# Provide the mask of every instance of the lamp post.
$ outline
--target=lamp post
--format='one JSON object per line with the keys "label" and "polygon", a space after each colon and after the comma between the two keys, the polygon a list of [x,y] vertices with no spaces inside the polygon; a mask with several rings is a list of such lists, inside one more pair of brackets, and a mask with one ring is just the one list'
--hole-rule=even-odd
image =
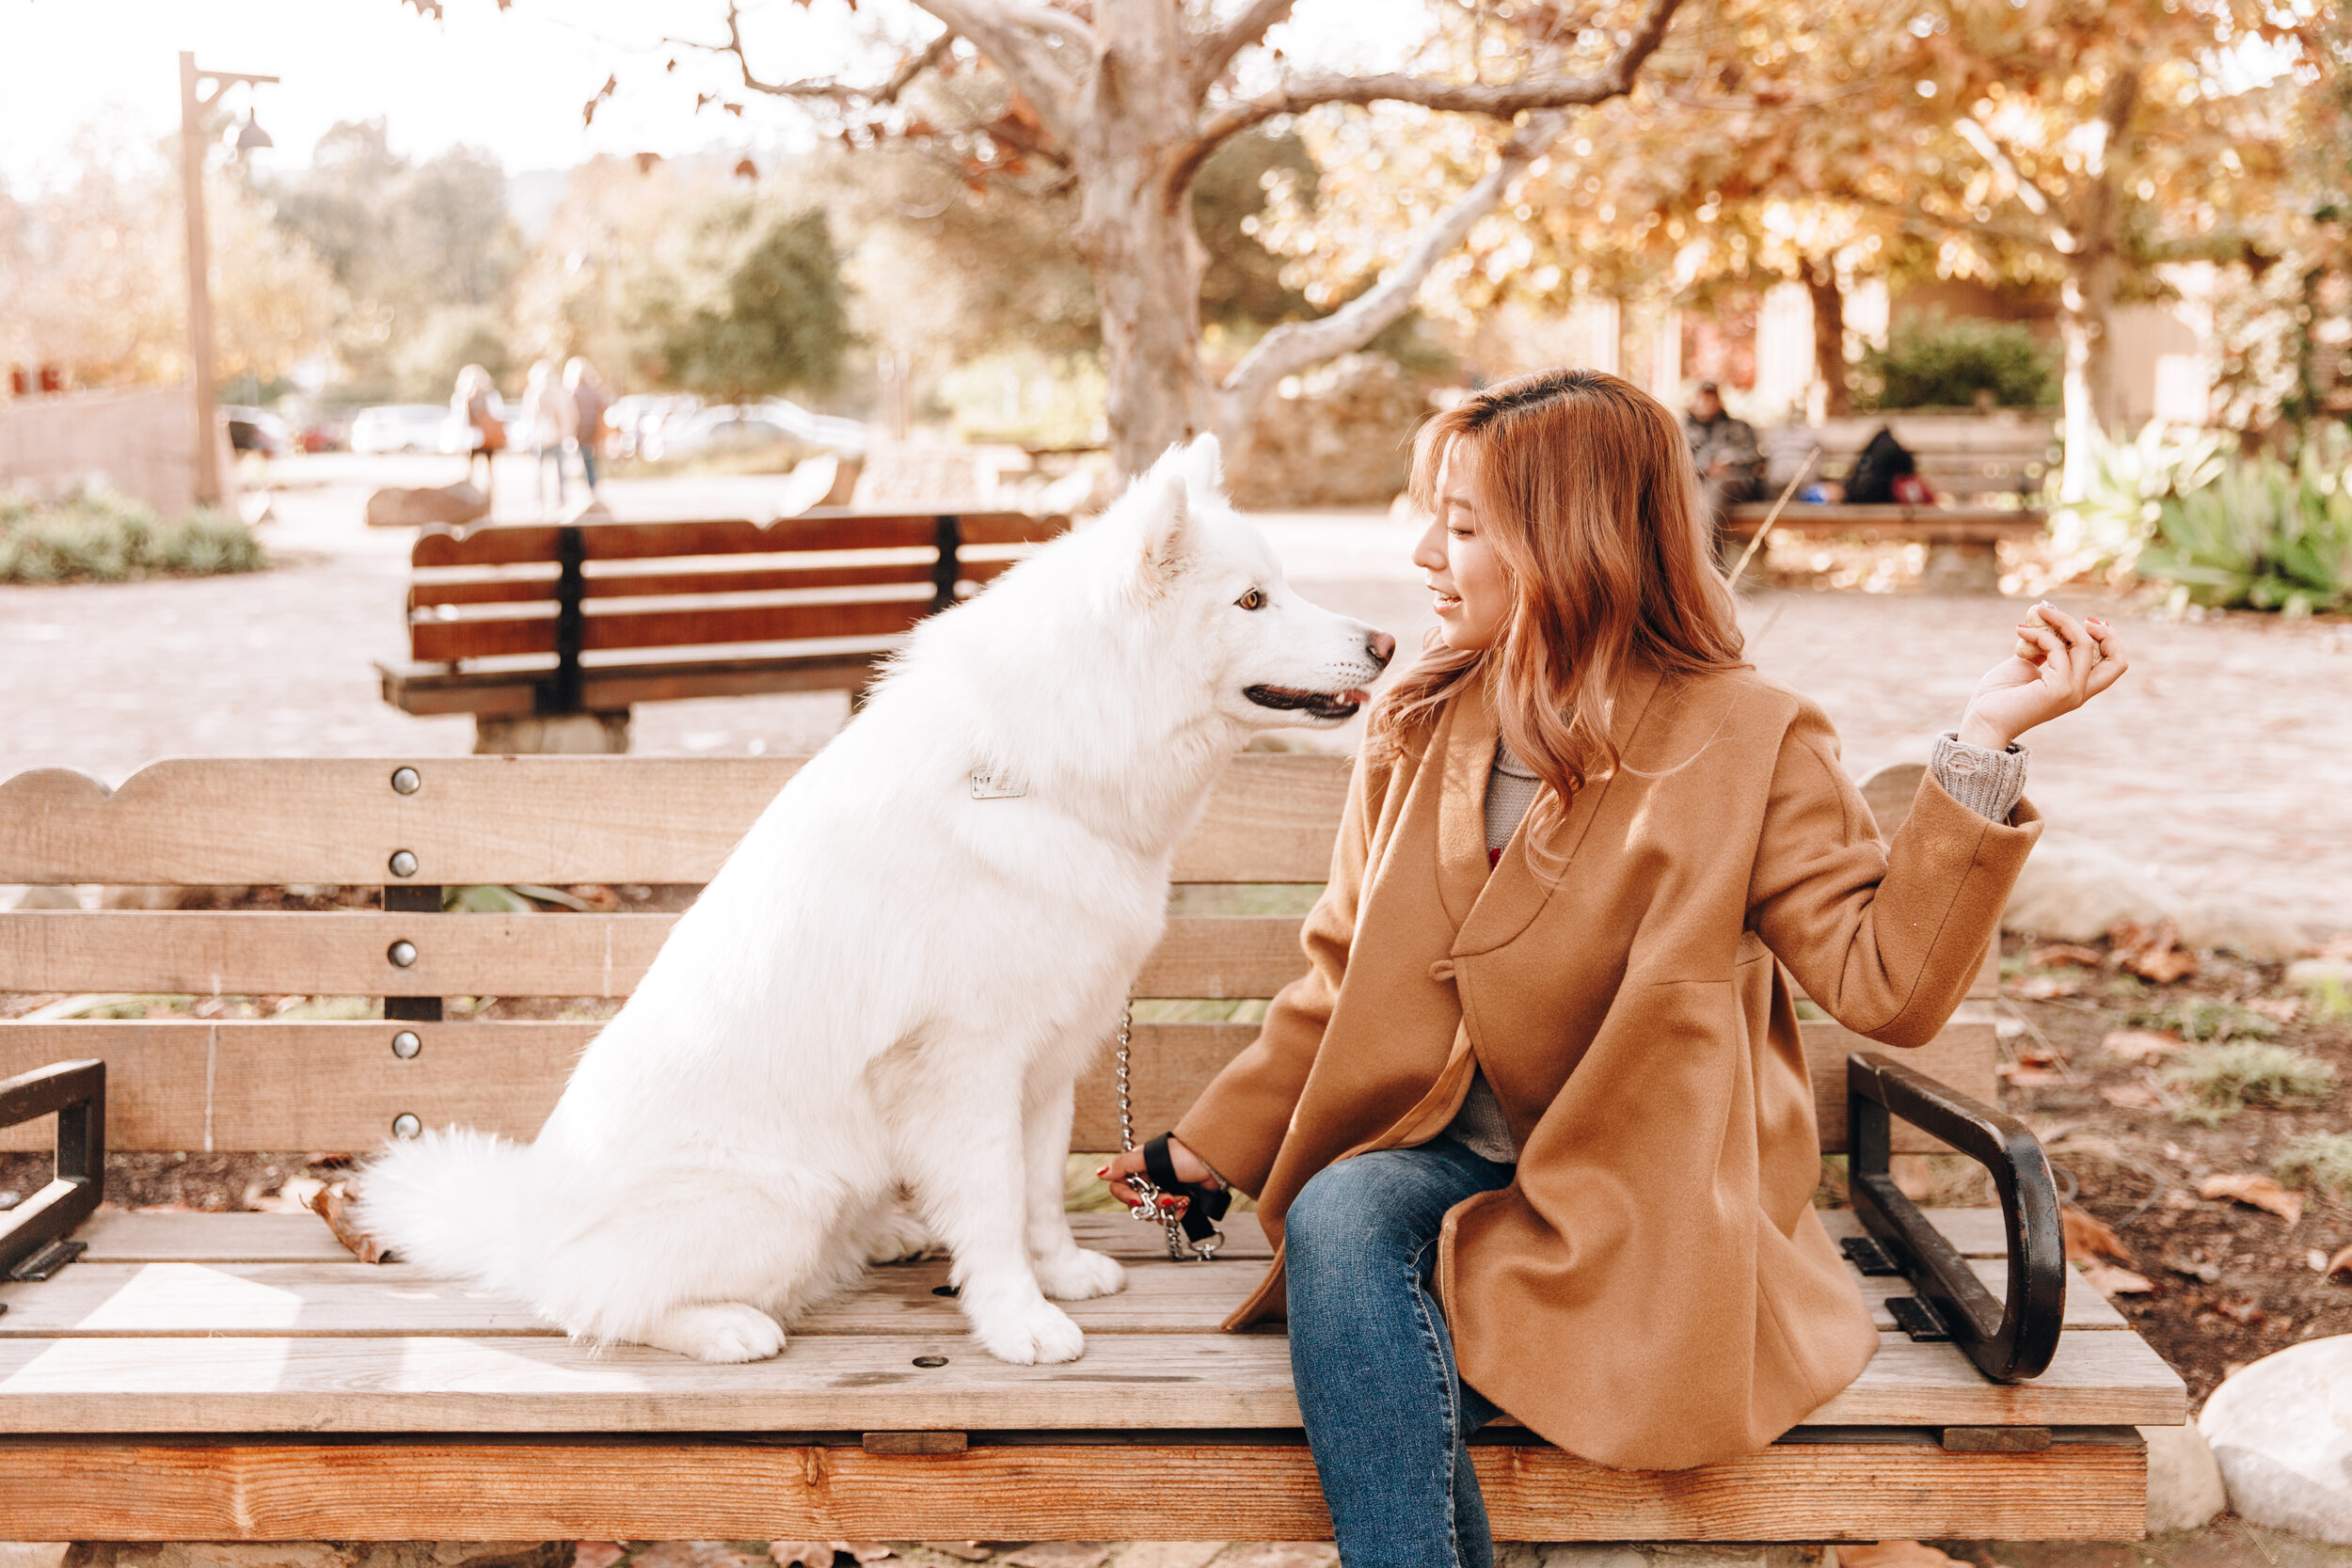
{"label": "lamp post", "polygon": [[[190,339],[196,444],[195,498],[198,506],[217,505],[223,497],[215,444],[217,396],[214,363],[215,344],[208,278],[209,245],[206,232],[202,184],[207,143],[203,129],[203,114],[233,85],[277,84],[278,76],[200,71],[191,52],[180,52],[183,199],[186,230],[187,317]],[[240,151],[272,144],[250,117],[238,141]],[[201,89],[207,81],[214,85],[209,94]]]}

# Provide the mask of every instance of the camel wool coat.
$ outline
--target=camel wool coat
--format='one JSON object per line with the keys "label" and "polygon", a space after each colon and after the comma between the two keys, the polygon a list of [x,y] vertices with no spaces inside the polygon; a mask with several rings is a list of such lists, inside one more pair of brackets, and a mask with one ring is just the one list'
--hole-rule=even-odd
{"label": "camel wool coat", "polygon": [[1260,1037],[1216,1077],[1176,1129],[1181,1139],[1259,1203],[1277,1261],[1228,1328],[1283,1315],[1281,1217],[1308,1179],[1340,1158],[1427,1141],[1448,1125],[1482,1068],[1521,1151],[1512,1184],[1461,1203],[1446,1217],[1436,1278],[1462,1377],[1523,1424],[1564,1449],[1613,1467],[1673,1470],[1765,1447],[1857,1378],[1879,1342],[1856,1286],[1813,1210],[1820,1144],[1789,978],[1845,1026],[1889,1046],[1917,1047],[1936,1035],[1968,990],[2040,822],[2022,801],[2006,824],[1985,821],[1928,779],[1892,845],[1883,845],[1820,707],[1746,670],[1680,678],[1637,670],[1618,687],[1610,722],[1623,763],[1580,790],[1535,866],[1523,825],[1489,872],[1483,804],[1498,726],[1480,691],[1454,695],[1417,752],[1358,761],[1326,891],[1303,928],[1311,970],[1273,1001]]}

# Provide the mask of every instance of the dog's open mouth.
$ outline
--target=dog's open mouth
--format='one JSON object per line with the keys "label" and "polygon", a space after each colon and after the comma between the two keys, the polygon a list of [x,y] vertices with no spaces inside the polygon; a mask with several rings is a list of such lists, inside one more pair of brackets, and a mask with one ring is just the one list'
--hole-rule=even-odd
{"label": "dog's open mouth", "polygon": [[1253,704],[1271,709],[1302,711],[1314,718],[1338,721],[1351,718],[1370,696],[1364,689],[1351,689],[1338,692],[1320,692],[1263,685],[1248,687],[1244,693]]}

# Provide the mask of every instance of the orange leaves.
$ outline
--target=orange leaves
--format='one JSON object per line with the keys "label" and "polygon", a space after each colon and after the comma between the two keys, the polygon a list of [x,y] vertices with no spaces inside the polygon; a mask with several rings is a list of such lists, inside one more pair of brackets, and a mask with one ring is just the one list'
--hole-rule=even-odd
{"label": "orange leaves", "polygon": [[2133,1255],[2110,1227],[2088,1213],[2068,1204],[2060,1209],[2066,1258],[2078,1266],[2086,1281],[2104,1295],[2149,1293],[2155,1289],[2153,1282],[2125,1266],[2135,1262]]}
{"label": "orange leaves", "polygon": [[2177,928],[2169,919],[2149,927],[2132,924],[2118,925],[2110,932],[2110,961],[2119,968],[2159,984],[2169,984],[2195,972],[2198,963],[2194,953],[2179,945]]}
{"label": "orange leaves", "polygon": [[2199,1184],[2199,1195],[2208,1198],[2226,1198],[2276,1214],[2292,1227],[2300,1220],[2304,1200],[2299,1195],[2290,1192],[2270,1177],[2252,1174],[2215,1174]]}
{"label": "orange leaves", "polygon": [[2147,1061],[2184,1049],[2185,1042],[2176,1034],[2141,1029],[2110,1031],[2102,1037],[2101,1047],[2106,1053],[2130,1061]]}
{"label": "orange leaves", "polygon": [[1917,1541],[1902,1540],[1865,1544],[1839,1544],[1836,1550],[1840,1568],[1971,1568],[1970,1564]]}

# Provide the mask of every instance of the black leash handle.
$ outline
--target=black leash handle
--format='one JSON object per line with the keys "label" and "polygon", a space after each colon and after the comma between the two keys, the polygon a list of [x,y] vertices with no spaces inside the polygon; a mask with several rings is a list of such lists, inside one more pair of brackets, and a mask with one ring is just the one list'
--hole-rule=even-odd
{"label": "black leash handle", "polygon": [[1180,1220],[1186,1236],[1196,1244],[1216,1233],[1216,1222],[1223,1218],[1231,1207],[1232,1196],[1229,1188],[1209,1187],[1184,1181],[1176,1173],[1169,1148],[1170,1133],[1163,1132],[1141,1146],[1148,1177],[1162,1193],[1187,1200]]}

